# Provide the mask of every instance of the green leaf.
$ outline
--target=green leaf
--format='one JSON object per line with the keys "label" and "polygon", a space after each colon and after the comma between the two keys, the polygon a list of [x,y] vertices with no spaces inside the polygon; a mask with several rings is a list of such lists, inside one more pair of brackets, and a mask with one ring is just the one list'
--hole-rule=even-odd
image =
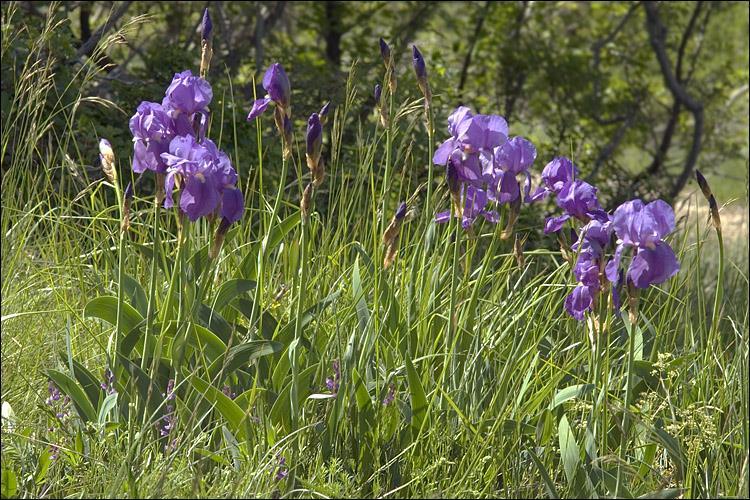
{"label": "green leaf", "polygon": [[126,293],[130,300],[131,305],[144,317],[147,315],[148,299],[143,288],[139,282],[127,274],[123,272],[123,281],[122,286],[125,293]]}
{"label": "green leaf", "polygon": [[579,384],[564,388],[556,393],[549,407],[552,410],[563,403],[572,399],[580,397],[591,392],[595,386],[594,384]]}
{"label": "green leaf", "polygon": [[240,440],[244,441],[246,434],[244,423],[245,415],[241,408],[233,401],[221,391],[211,385],[207,382],[195,375],[191,375],[188,379],[190,384],[209,402],[215,407],[228,423],[233,432]]}
{"label": "green leaf", "polygon": [[107,418],[111,410],[117,406],[118,396],[118,392],[113,393],[108,395],[104,400],[99,411],[98,418],[98,422],[101,426],[107,422]]}
{"label": "green leaf", "polygon": [[413,438],[415,441],[418,437],[421,429],[427,417],[428,404],[424,389],[419,376],[415,369],[409,356],[405,358],[406,371],[411,398],[411,405],[412,417],[411,422]]}
{"label": "green leaf", "polygon": [[93,422],[96,421],[96,412],[90,401],[83,390],[76,381],[66,374],[56,370],[51,369],[47,371],[47,375],[64,394],[70,397],[74,404],[79,415],[84,422],[89,421]]}
{"label": "green leaf", "polygon": [[[98,318],[116,327],[117,319],[117,297],[109,296],[102,296],[94,299],[87,303],[84,309],[84,316]],[[122,305],[121,323],[119,331],[124,335],[130,332],[142,322],[143,318],[139,312],[124,301]]]}
{"label": "green leaf", "polygon": [[362,336],[366,337],[370,320],[370,313],[366,301],[362,285],[359,264],[359,257],[356,258],[352,272],[352,295],[356,305],[356,309],[358,320],[358,327]]}
{"label": "green leaf", "polygon": [[[281,425],[288,431],[291,425],[290,411],[290,400],[291,380],[280,392],[270,411],[270,419],[274,424]],[[298,394],[299,404],[302,404],[312,392],[310,388],[310,379],[317,369],[318,364],[316,363],[303,370],[299,375],[299,383],[300,391]]]}
{"label": "green leaf", "polygon": [[263,340],[254,340],[235,346],[226,351],[226,356],[221,356],[216,359],[209,368],[209,372],[212,380],[217,376],[223,367],[223,377],[228,376],[240,367],[248,365],[260,357],[279,352],[283,349],[283,345],[278,342]]}
{"label": "green leaf", "polygon": [[197,315],[197,320],[200,325],[206,328],[218,336],[225,344],[229,343],[232,333],[232,327],[218,312],[213,310],[205,304],[201,303],[198,308]]}
{"label": "green leaf", "polygon": [[[96,377],[79,362],[71,358],[74,377],[83,389],[92,405],[94,408],[98,407],[101,393],[101,387]],[[60,351],[59,355],[64,364],[68,364],[68,357],[66,353]]]}
{"label": "green leaf", "polygon": [[8,468],[3,467],[1,471],[1,484],[0,489],[3,498],[11,498],[16,496],[17,492],[17,488],[18,484],[16,475],[14,471]]}
{"label": "green leaf", "polygon": [[526,448],[526,450],[537,468],[537,469],[542,477],[543,482],[547,491],[549,498],[556,499],[560,498],[560,497],[550,476],[546,469],[539,459],[535,452],[530,448]]}
{"label": "green leaf", "polygon": [[45,447],[40,454],[38,458],[36,470],[34,477],[34,481],[37,486],[41,485],[45,482],[47,474],[51,461],[51,451],[49,448]]}
{"label": "green leaf", "polygon": [[561,456],[565,472],[569,485],[573,488],[574,486],[576,473],[580,458],[580,452],[573,433],[570,427],[566,416],[562,415],[558,425],[558,434]]}
{"label": "green leaf", "polygon": [[234,299],[240,295],[249,291],[255,288],[257,282],[244,279],[231,279],[222,284],[217,293],[211,306],[214,311],[220,311]]}
{"label": "green leaf", "polygon": [[363,380],[359,375],[355,367],[352,370],[352,380],[354,384],[355,394],[358,412],[359,412],[360,429],[362,437],[366,434],[371,433],[375,426],[373,405],[371,398]]}

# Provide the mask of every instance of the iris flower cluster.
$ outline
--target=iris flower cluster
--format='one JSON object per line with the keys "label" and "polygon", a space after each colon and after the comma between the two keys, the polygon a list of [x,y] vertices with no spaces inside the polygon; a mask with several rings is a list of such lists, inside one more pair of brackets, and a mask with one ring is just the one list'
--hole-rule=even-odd
{"label": "iris flower cluster", "polygon": [[237,176],[228,156],[218,148],[214,142],[205,137],[209,118],[208,106],[213,96],[210,84],[204,79],[193,75],[190,70],[175,74],[161,103],[143,101],[129,122],[134,144],[133,171],[140,173],[150,170],[156,173],[166,192],[164,208],[174,207],[173,192],[177,188],[181,189],[179,205],[182,212],[192,221],[205,217],[220,216],[224,233],[230,224],[240,219],[244,210],[244,197],[236,186]]}
{"label": "iris flower cluster", "polygon": [[[448,118],[448,131],[451,136],[439,146],[433,157],[433,163],[446,166],[446,174],[454,206],[455,214],[462,219],[462,226],[467,230],[480,215],[490,222],[496,223],[500,220],[497,211],[488,207],[488,203],[518,205],[523,200],[529,200],[530,182],[531,178],[529,170],[537,156],[536,147],[528,140],[519,136],[509,137],[507,121],[500,115],[474,115],[468,107],[460,106]],[[436,219],[438,223],[448,222],[451,211],[437,213]],[[522,192],[518,177],[525,178]]]}
{"label": "iris flower cluster", "polygon": [[[624,282],[636,289],[641,289],[664,282],[676,274],[680,267],[674,252],[664,238],[675,229],[675,217],[672,207],[660,199],[645,205],[639,198],[623,203],[610,215],[601,207],[595,187],[577,178],[579,171],[572,161],[564,157],[555,157],[542,171],[542,184],[529,199],[535,202],[551,194],[556,197],[557,206],[563,210],[563,215],[546,218],[544,233],[558,232],[567,220],[574,219],[583,223],[579,238],[571,248],[577,255],[573,271],[578,284],[565,301],[565,311],[578,320],[583,320],[585,313],[595,308],[599,294],[611,285],[615,310],[620,308],[619,288]],[[627,249],[632,249],[632,257],[625,273],[622,264],[623,255]],[[617,237],[614,255],[608,261],[607,252],[611,247],[613,233]]]}

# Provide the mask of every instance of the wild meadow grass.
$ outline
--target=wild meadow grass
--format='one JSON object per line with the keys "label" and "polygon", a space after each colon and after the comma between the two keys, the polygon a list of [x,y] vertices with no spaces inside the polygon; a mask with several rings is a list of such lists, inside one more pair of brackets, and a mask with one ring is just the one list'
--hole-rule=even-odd
{"label": "wild meadow grass", "polygon": [[[116,103],[86,97],[86,88],[101,71],[91,60],[80,65],[84,85],[63,101],[51,81],[56,62],[42,57],[57,23],[52,19],[15,78],[16,96],[2,132],[2,497],[194,496],[551,497],[574,496],[747,497],[749,476],[747,219],[740,215],[748,200],[722,208],[724,223],[724,262],[717,321],[713,315],[719,269],[717,235],[706,217],[707,202],[694,184],[683,198],[676,231],[669,237],[682,269],[666,283],[643,290],[636,324],[609,311],[580,323],[566,314],[562,304],[574,285],[570,266],[550,236],[540,235],[543,221],[516,223],[515,233],[543,243],[518,255],[513,240],[500,237],[510,214],[504,207],[499,224],[477,223],[471,232],[433,222],[434,212],[450,206],[443,169],[435,167],[429,191],[419,173],[404,168],[413,127],[425,127],[423,101],[418,89],[401,89],[388,103],[388,127],[355,119],[364,97],[355,92],[356,66],[350,73],[345,101],[335,106],[325,127],[326,179],[316,192],[308,218],[300,216],[299,202],[306,182],[304,132],[295,129],[292,155],[286,162],[267,144],[282,140],[267,127],[243,121],[247,105],[225,95],[211,112],[237,114],[236,128],[208,133],[221,148],[250,133],[260,139],[256,158],[232,158],[247,205],[242,220],[230,229],[216,260],[204,258],[216,229],[203,218],[194,224],[178,221],[174,211],[154,210],[154,193],[136,187],[128,230],[121,239],[121,215],[112,182],[92,167],[96,153],[70,132],[80,106],[98,106],[123,116],[123,128],[134,110],[119,110]],[[106,368],[116,365],[118,345],[136,329],[123,329],[132,309],[152,329],[122,364],[113,388],[107,385]],[[97,395],[92,418],[49,388],[50,369]],[[225,353],[243,342],[258,347],[234,374],[205,382],[213,361],[231,362]],[[400,201],[406,200],[410,212],[401,224],[395,259],[385,270],[383,235]],[[194,326],[186,306],[197,290],[210,299],[202,326]],[[131,180],[130,151],[116,151],[120,190]],[[165,439],[160,433],[167,404],[175,409],[176,423]],[[14,24],[7,17],[3,26],[3,58]],[[344,126],[357,128],[355,143],[342,142]],[[434,117],[434,135],[442,141],[445,117]],[[50,99],[59,101],[52,116],[43,112]],[[432,162],[426,157],[417,163],[425,170]],[[217,338],[229,327],[229,343]],[[98,50],[118,40],[116,32]],[[177,343],[197,331],[197,340]],[[279,181],[281,165],[291,173]],[[96,297],[112,297],[109,307]]]}

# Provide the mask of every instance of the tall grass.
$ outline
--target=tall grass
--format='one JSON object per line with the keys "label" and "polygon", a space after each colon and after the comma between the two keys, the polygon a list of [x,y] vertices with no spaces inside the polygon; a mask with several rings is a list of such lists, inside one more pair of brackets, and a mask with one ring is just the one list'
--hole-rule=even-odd
{"label": "tall grass", "polygon": [[[328,176],[318,200],[327,210],[314,211],[306,227],[294,225],[278,243],[257,254],[255,300],[265,328],[291,323],[299,335],[292,370],[277,369],[259,382],[264,395],[241,401],[250,425],[245,441],[237,441],[216,412],[192,416],[179,425],[175,450],[146,440],[137,454],[131,444],[146,437],[148,429],[111,425],[80,430],[59,424],[47,405],[46,368],[66,368],[60,353],[70,353],[96,374],[102,374],[111,327],[81,315],[86,302],[98,295],[117,295],[118,211],[101,176],[82,167],[93,162],[96,152],[82,149],[71,128],[82,105],[117,106],[84,95],[100,71],[91,59],[81,64],[72,106],[59,103],[47,114],[56,62],[44,57],[46,44],[60,24],[54,9],[15,82],[10,123],[3,124],[2,232],[2,399],[16,416],[2,421],[3,494],[13,478],[20,496],[374,496],[565,496],[622,495],[747,496],[749,467],[747,256],[736,247],[726,255],[723,305],[716,335],[710,335],[716,278],[715,234],[692,209],[672,241],[683,267],[674,279],[643,294],[637,327],[612,316],[596,335],[593,355],[587,326],[568,317],[561,307],[572,281],[569,264],[556,251],[530,249],[519,267],[510,241],[499,240],[500,227],[479,226],[471,236],[433,223],[431,212],[419,211],[424,189],[410,204],[418,213],[402,227],[398,257],[390,269],[382,270],[381,234],[399,199],[406,199],[420,187],[418,173],[400,169],[411,149],[409,131],[424,119],[417,89],[400,88],[390,101],[392,125],[385,131],[373,122],[355,122],[354,113],[364,100],[354,89],[352,69],[345,101],[337,106],[328,134]],[[213,288],[232,277],[255,246],[267,244],[297,210],[300,180],[271,186],[269,172],[281,159],[265,157],[260,141],[257,158],[234,158],[250,207],[215,264]],[[164,293],[171,277],[136,247],[176,247],[176,221],[153,210],[152,198],[136,196],[124,266],[130,275]],[[3,24],[3,65],[9,41],[23,26],[15,6],[9,8]],[[275,404],[292,381],[301,395],[296,414]],[[335,398],[324,387],[335,359],[341,361],[341,385]],[[241,123],[233,132],[212,133],[224,144],[257,130]],[[275,481],[280,456],[285,456],[295,481]],[[436,182],[432,207],[448,208],[447,189]],[[333,294],[329,306],[309,319],[303,313]],[[128,151],[117,151],[122,178],[129,175]],[[350,145],[342,141],[344,127],[356,127],[356,140]],[[101,53],[129,28],[128,24],[101,45]],[[198,225],[194,232],[207,244],[209,227]],[[393,405],[382,404],[392,385],[396,393]],[[725,244],[744,245],[748,234],[743,234]],[[53,127],[54,116],[61,117],[67,128]],[[693,194],[688,200],[693,208],[704,202]],[[539,232],[538,227],[517,227],[520,233]],[[277,141],[258,128],[259,140]],[[389,169],[385,185],[378,169]],[[255,321],[237,320],[251,330]],[[51,444],[61,448],[53,461]],[[229,96],[232,112],[240,105]]]}

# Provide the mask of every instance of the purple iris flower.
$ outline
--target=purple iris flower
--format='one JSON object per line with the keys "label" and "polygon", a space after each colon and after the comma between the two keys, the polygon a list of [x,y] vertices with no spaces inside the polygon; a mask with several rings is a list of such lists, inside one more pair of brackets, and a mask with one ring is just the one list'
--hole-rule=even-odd
{"label": "purple iris flower", "polygon": [[495,177],[500,177],[500,182],[495,185],[498,186],[497,200],[502,203],[514,201],[521,194],[516,181],[516,176],[522,173],[525,177],[524,190],[524,199],[528,202],[531,179],[529,170],[536,158],[537,154],[535,146],[525,138],[516,136],[494,150],[494,165],[499,168],[500,172],[495,169]]}
{"label": "purple iris flower", "polygon": [[182,193],[180,199],[180,208],[188,216],[191,221],[195,221],[199,218],[213,213],[220,201],[219,186],[217,182],[215,166],[211,159],[207,148],[197,143],[193,136],[177,136],[170,143],[169,153],[163,153],[162,158],[168,163],[168,168],[165,183],[166,196],[164,204],[165,209],[173,206],[172,195],[177,175],[181,177],[182,187]]}
{"label": "purple iris flower", "polygon": [[583,320],[584,313],[593,309],[594,301],[601,289],[601,279],[600,274],[603,267],[602,263],[605,255],[605,250],[611,239],[612,225],[610,221],[603,222],[594,219],[581,229],[581,237],[571,248],[579,252],[573,272],[578,284],[571,294],[565,299],[565,310],[578,321]]}
{"label": "purple iris flower", "polygon": [[672,207],[660,199],[645,205],[638,198],[624,203],[615,210],[612,219],[612,224],[618,239],[615,255],[606,268],[607,278],[614,283],[618,283],[620,263],[624,249],[634,247],[633,254],[626,276],[637,288],[646,288],[651,285],[662,283],[676,274],[681,267],[673,251],[664,238],[675,229],[675,217]]}
{"label": "purple iris flower", "polygon": [[567,220],[572,217],[587,223],[589,220],[594,219],[604,222],[608,221],[608,216],[599,203],[596,193],[597,189],[593,186],[581,180],[574,180],[563,185],[562,189],[558,192],[557,201],[558,206],[564,210],[566,214],[556,217],[551,217],[546,220],[544,230],[545,234],[553,232],[559,231]]}
{"label": "purple iris flower", "polygon": [[533,202],[544,198],[551,193],[559,193],[565,185],[573,181],[579,173],[578,169],[574,163],[569,159],[565,157],[556,157],[546,165],[542,172],[542,179],[544,186],[539,186],[529,200]]}
{"label": "purple iris flower", "polygon": [[262,85],[267,94],[264,98],[256,100],[247,118],[248,121],[252,120],[261,115],[266,109],[271,102],[273,102],[287,113],[290,106],[291,92],[291,88],[289,80],[282,66],[278,63],[273,63],[267,70],[262,81]]}
{"label": "purple iris flower", "polygon": [[204,79],[193,75],[189,69],[183,72],[176,74],[166,92],[166,96],[163,105],[171,110],[173,118],[178,114],[192,115],[197,112],[204,112],[212,100],[213,94],[210,84]]}
{"label": "purple iris flower", "polygon": [[136,112],[129,121],[129,126],[133,135],[134,153],[132,167],[134,172],[141,173],[148,169],[158,173],[164,173],[166,169],[166,164],[160,155],[168,151],[170,142],[175,134],[173,121],[161,104],[143,101],[138,107]]}

